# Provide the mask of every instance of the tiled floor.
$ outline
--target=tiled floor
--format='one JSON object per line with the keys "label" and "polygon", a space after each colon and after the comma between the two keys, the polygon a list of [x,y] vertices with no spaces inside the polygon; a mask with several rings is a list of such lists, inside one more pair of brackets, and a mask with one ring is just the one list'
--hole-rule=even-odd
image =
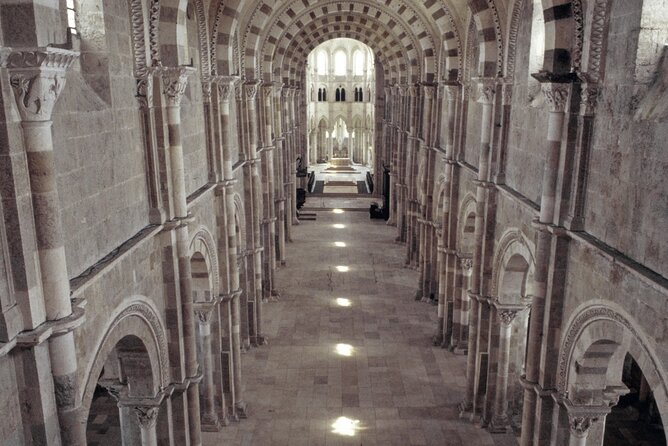
{"label": "tiled floor", "polygon": [[[283,299],[265,305],[265,333],[269,338],[269,345],[252,350],[243,357],[249,418],[225,427],[221,433],[204,433],[204,445],[399,445],[515,445],[513,436],[492,436],[484,430],[458,418],[457,404],[462,400],[465,381],[465,358],[431,346],[436,314],[434,307],[413,300],[418,273],[403,267],[404,247],[393,243],[396,232],[382,221],[370,221],[367,213],[318,211],[316,221],[304,222],[293,231],[294,243],[289,245],[288,266],[278,271],[277,283]],[[326,206],[351,207],[352,203],[327,199]],[[319,208],[326,203],[306,203]],[[355,205],[368,206],[369,200]],[[347,418],[334,425],[341,416]]]}

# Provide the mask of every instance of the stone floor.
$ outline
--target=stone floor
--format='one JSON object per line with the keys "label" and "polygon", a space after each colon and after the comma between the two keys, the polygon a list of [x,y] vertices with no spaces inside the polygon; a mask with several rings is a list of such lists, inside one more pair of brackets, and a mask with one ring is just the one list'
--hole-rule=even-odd
{"label": "stone floor", "polygon": [[366,212],[354,212],[352,208],[368,208],[369,201],[328,199],[306,204],[316,208],[327,206],[349,209],[341,213],[317,211],[317,221],[305,221],[295,229],[288,253],[288,265],[277,272],[277,286],[282,296],[280,301],[266,304],[265,334],[269,337],[269,345],[252,350],[243,357],[249,418],[228,426],[220,433],[204,433],[204,445],[398,445],[516,445],[516,439],[510,435],[492,436],[484,430],[458,419],[457,404],[462,400],[465,381],[465,358],[431,346],[436,314],[434,307],[413,300],[417,272],[403,267],[404,247],[394,243],[395,230],[381,221],[370,221]]}

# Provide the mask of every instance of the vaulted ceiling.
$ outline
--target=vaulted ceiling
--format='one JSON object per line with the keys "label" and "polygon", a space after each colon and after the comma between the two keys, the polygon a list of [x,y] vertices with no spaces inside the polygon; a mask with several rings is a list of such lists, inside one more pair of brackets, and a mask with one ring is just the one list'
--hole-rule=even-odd
{"label": "vaulted ceiling", "polygon": [[[434,82],[440,80],[457,80],[462,64],[460,57],[470,11],[477,17],[479,29],[489,30],[485,32],[493,42],[489,51],[496,53],[501,33],[499,14],[504,12],[491,0],[436,0],[424,1],[394,0],[281,0],[227,1],[217,5],[213,1],[210,10],[216,9],[216,68],[219,74],[229,74],[236,70],[247,79],[271,80],[297,84],[303,77],[306,56],[317,45],[331,38],[346,37],[357,39],[370,46],[383,66],[386,78],[392,83]],[[239,46],[238,63],[234,61],[234,44]]]}

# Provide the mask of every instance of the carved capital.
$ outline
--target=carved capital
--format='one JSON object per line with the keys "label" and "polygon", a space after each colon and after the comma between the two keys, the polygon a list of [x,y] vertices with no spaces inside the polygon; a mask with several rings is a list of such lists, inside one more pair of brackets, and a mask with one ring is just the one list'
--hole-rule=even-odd
{"label": "carved capital", "polygon": [[136,97],[139,103],[141,108],[146,109],[151,107],[154,105],[153,98],[153,75],[149,73],[137,79],[136,82],[137,88],[136,93]]}
{"label": "carved capital", "polygon": [[584,116],[590,116],[594,115],[600,91],[600,89],[598,85],[590,83],[582,84],[581,105],[580,110],[580,114]]}
{"label": "carved capital", "polygon": [[167,105],[176,107],[180,106],[181,100],[187,86],[188,77],[195,72],[195,69],[191,67],[179,66],[181,67],[167,67],[161,68],[161,73],[163,81],[163,93],[167,102]]}
{"label": "carved capital", "polygon": [[203,80],[202,83],[202,88],[203,102],[206,103],[210,103],[211,99],[212,87],[212,82],[209,80]]}
{"label": "carved capital", "polygon": [[422,85],[422,88],[424,95],[425,98],[431,100],[435,98],[436,96],[436,88],[432,85]]}
{"label": "carved capital", "polygon": [[586,438],[588,432],[592,425],[595,420],[594,418],[588,416],[576,415],[575,416],[569,415],[569,427],[572,435],[579,438]]}
{"label": "carved capital", "polygon": [[459,87],[454,85],[446,85],[445,87],[444,85],[445,94],[447,98],[448,101],[455,101],[458,93]]}
{"label": "carved capital", "polygon": [[410,86],[408,89],[408,95],[413,98],[415,98],[417,95],[417,87],[413,86]]}
{"label": "carved capital", "polygon": [[234,84],[238,78],[233,76],[215,76],[213,81],[216,86],[220,100],[223,102],[228,102],[231,98],[232,93],[234,90]]}
{"label": "carved capital", "polygon": [[498,311],[497,315],[498,315],[499,320],[502,325],[507,326],[511,325],[513,321],[519,312],[519,310],[514,310],[505,309]]}
{"label": "carved capital", "polygon": [[461,258],[460,259],[460,265],[463,270],[467,272],[472,269],[473,263],[473,259],[470,257],[463,257]]}
{"label": "carved capital", "polygon": [[549,106],[550,111],[556,113],[564,113],[569,97],[571,83],[542,83],[542,91]]}
{"label": "carved capital", "polygon": [[195,315],[201,324],[209,324],[211,321],[213,313],[213,307],[214,306],[210,305],[206,307],[199,307],[194,310]]}
{"label": "carved capital", "polygon": [[39,48],[14,49],[4,53],[0,59],[0,66],[8,68],[10,76],[10,84],[13,90],[20,115],[23,121],[51,121],[52,112],[56,102],[65,84],[65,75],[67,70],[79,56],[78,52],[49,47]]}
{"label": "carved capital", "polygon": [[509,84],[504,84],[502,88],[502,101],[503,105],[511,105],[512,101],[513,89],[513,84],[511,83],[507,83]]}
{"label": "carved capital", "polygon": [[132,410],[142,430],[148,430],[154,428],[156,424],[159,411],[159,406],[133,406]]}
{"label": "carved capital", "polygon": [[486,105],[490,105],[493,103],[497,87],[495,79],[485,78],[477,78],[478,86],[478,102]]}
{"label": "carved capital", "polygon": [[258,84],[255,82],[248,82],[243,85],[244,95],[247,101],[253,101],[256,99],[258,91]]}

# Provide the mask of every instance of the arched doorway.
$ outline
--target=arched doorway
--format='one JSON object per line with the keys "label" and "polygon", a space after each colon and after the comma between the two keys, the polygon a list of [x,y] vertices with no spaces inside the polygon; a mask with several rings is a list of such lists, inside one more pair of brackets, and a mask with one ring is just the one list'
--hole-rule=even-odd
{"label": "arched doorway", "polygon": [[160,442],[168,442],[174,438],[174,422],[171,418],[173,410],[169,392],[165,391],[169,373],[166,366],[167,357],[165,335],[154,311],[148,304],[138,301],[130,305],[116,317],[105,333],[90,369],[83,396],[83,407],[87,409],[87,441],[92,444],[117,444],[125,446],[156,445]]}
{"label": "arched doorway", "polygon": [[[665,372],[651,343],[640,329],[640,325],[620,308],[597,304],[586,307],[575,312],[565,332],[557,370],[557,386],[561,399],[553,434],[556,444],[592,445],[597,444],[614,445],[619,444],[620,414],[635,413],[634,432],[626,431],[622,444],[643,444],[634,441],[647,434],[655,442],[647,444],[666,444],[665,434],[659,426],[663,425],[662,419],[668,412],[668,385]],[[651,433],[641,430],[641,413],[653,428]],[[610,416],[610,429],[606,428]],[[635,404],[637,408],[628,410]]]}

